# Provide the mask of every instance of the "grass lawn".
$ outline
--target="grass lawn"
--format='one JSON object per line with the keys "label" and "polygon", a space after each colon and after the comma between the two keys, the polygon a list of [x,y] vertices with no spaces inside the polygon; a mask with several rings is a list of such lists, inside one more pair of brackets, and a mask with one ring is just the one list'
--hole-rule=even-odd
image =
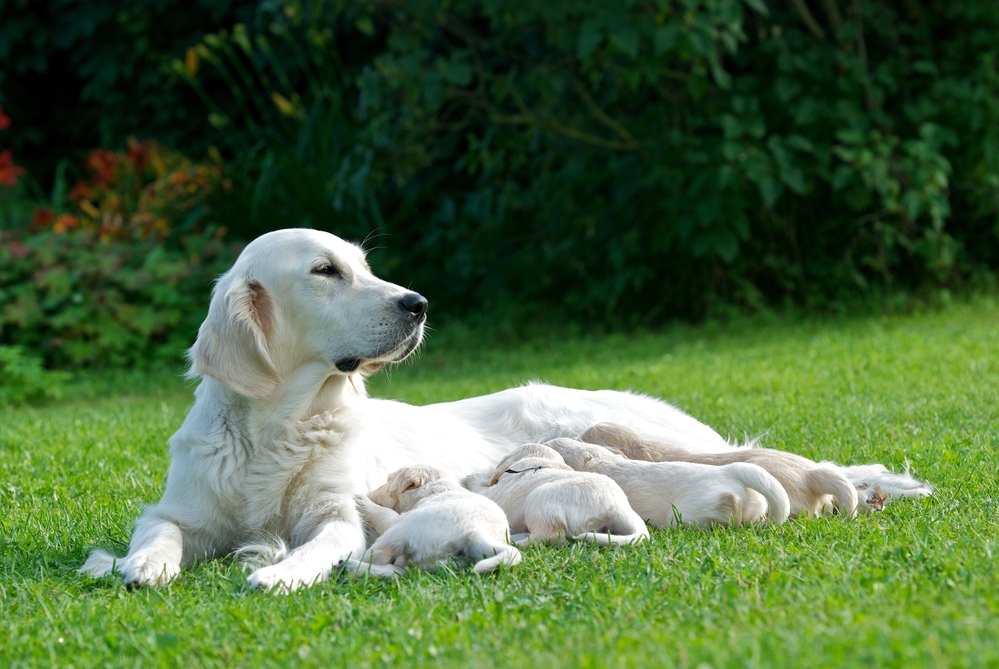
{"label": "grass lawn", "polygon": [[473,336],[443,332],[432,338],[417,361],[371,381],[372,393],[419,403],[457,399],[536,379],[577,387],[631,389],[661,396],[733,438],[766,434],[764,445],[846,463],[877,461],[900,470],[909,459],[916,475],[939,486],[934,498],[891,503],[882,514],[789,522],[781,527],[655,531],[647,544],[614,550],[585,545],[528,548],[521,566],[481,577],[465,571],[417,575],[395,582],[329,582],[287,597],[245,591],[245,575],[229,559],[197,564],[164,590],[126,590],[118,580],[89,580],[74,573],[94,544],[125,553],[131,522],[161,493],[168,461],[166,442],[192,403],[191,387],[176,375],[112,373],[77,382],[67,400],[42,408],[0,409],[0,666],[426,666],[756,666],[999,667],[999,455],[999,308],[983,299],[932,313],[821,322],[770,322],[608,337],[544,338],[504,348],[476,344]]}

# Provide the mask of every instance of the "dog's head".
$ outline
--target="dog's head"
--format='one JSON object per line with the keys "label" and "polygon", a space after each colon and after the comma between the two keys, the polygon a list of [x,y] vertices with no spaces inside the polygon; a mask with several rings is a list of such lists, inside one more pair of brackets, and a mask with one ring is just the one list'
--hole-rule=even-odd
{"label": "dog's head", "polygon": [[270,232],[249,243],[230,270],[219,279],[214,288],[208,314],[189,353],[191,375],[212,377],[246,396],[266,398],[279,383],[307,364],[327,368],[330,375],[373,374],[386,364],[403,360],[421,344],[428,301],[418,294],[373,276],[361,248],[328,233],[303,228]]}
{"label": "dog's head", "polygon": [[386,483],[369,493],[368,497],[377,504],[402,513],[411,509],[422,499],[445,490],[460,487],[456,482],[452,482],[446,474],[439,469],[426,465],[412,465],[400,469],[390,474]]}

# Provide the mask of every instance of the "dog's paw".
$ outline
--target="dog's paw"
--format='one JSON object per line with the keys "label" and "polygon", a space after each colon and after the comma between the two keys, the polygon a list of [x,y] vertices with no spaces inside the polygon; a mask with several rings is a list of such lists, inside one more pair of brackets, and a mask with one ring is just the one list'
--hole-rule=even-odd
{"label": "dog's paw", "polygon": [[325,579],[328,574],[322,573],[308,574],[302,573],[284,564],[280,563],[258,569],[250,574],[247,580],[250,588],[258,590],[266,590],[277,594],[284,593],[290,593]]}
{"label": "dog's paw", "polygon": [[140,554],[133,557],[128,557],[118,562],[117,569],[122,576],[123,580],[127,585],[155,587],[165,585],[175,578],[180,573],[180,565],[168,562],[154,556]]}

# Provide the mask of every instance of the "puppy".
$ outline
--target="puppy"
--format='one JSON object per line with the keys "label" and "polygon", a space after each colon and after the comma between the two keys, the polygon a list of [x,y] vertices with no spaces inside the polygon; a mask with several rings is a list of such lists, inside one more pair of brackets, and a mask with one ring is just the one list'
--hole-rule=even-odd
{"label": "puppy", "polygon": [[403,468],[393,473],[385,484],[371,493],[370,498],[359,494],[356,498],[361,515],[380,535],[361,560],[347,560],[343,569],[354,577],[368,574],[391,577],[404,573],[406,567],[414,566],[435,572],[438,565],[457,557],[477,561],[472,570],[482,573],[494,570],[501,564],[515,565],[522,561],[522,554],[507,542],[508,522],[503,510],[492,501],[463,489],[459,482],[433,467],[417,465]]}
{"label": "puppy", "polygon": [[560,438],[547,442],[548,446],[558,452],[569,466],[579,471],[600,473],[610,477],[623,489],[632,508],[656,527],[669,527],[681,523],[685,525],[736,524],[759,521],[766,514],[772,523],[784,523],[790,510],[788,496],[777,480],[756,464],[738,463],[718,467],[689,463],[658,463],[630,460],[603,447],[565,438]]}
{"label": "puppy", "polygon": [[505,512],[518,543],[545,542],[555,544],[563,543],[567,537],[594,542],[604,546],[629,544],[648,538],[648,530],[642,518],[631,509],[623,490],[608,477],[577,472],[568,467],[557,452],[540,444],[526,444],[510,453],[490,475],[472,475],[465,479],[469,489],[485,496],[497,503]]}
{"label": "puppy", "polygon": [[853,515],[860,504],[861,509],[881,510],[887,497],[878,486],[866,487],[859,496],[858,490],[838,467],[820,464],[799,455],[772,449],[758,448],[747,448],[721,453],[697,453],[659,441],[646,440],[628,427],[611,423],[601,423],[590,428],[579,437],[581,441],[602,445],[621,455],[636,460],[656,462],[685,462],[709,465],[726,465],[739,462],[752,463],[761,466],[781,483],[788,495],[791,515],[818,515],[831,506],[846,515]]}

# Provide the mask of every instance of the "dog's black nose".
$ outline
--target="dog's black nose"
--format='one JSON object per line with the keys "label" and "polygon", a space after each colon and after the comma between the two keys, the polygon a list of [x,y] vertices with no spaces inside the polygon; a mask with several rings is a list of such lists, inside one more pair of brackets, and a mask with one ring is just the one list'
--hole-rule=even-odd
{"label": "dog's black nose", "polygon": [[417,317],[425,315],[428,305],[428,300],[418,293],[409,293],[399,300],[398,304],[401,308]]}

